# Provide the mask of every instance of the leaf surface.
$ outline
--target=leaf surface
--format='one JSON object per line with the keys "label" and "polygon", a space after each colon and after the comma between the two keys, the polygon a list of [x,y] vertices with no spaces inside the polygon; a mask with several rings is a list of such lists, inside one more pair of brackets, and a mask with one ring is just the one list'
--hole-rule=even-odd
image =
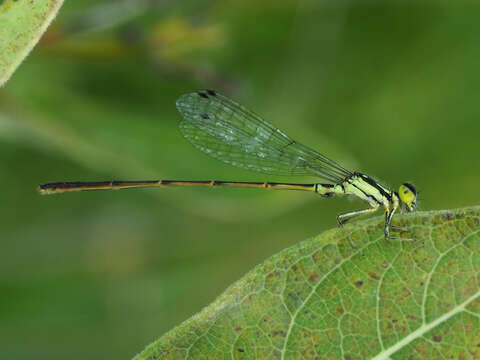
{"label": "leaf surface", "polygon": [[475,359],[480,357],[480,206],[448,211],[417,212],[411,215],[397,215],[395,224],[409,229],[409,235],[415,241],[383,240],[383,217],[357,222],[341,228],[331,230],[282,251],[255,268],[228,289],[209,306],[147,347],[135,359],[420,359]]}
{"label": "leaf surface", "polygon": [[31,51],[55,16],[62,4],[64,0],[5,0],[0,6],[0,87],[4,84],[26,56]]}

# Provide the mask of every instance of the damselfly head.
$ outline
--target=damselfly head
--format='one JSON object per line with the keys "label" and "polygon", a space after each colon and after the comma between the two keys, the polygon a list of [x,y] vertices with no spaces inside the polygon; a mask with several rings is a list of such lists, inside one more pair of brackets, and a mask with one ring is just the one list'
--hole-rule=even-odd
{"label": "damselfly head", "polygon": [[417,205],[417,191],[415,187],[411,184],[409,183],[404,183],[399,187],[399,191],[398,193],[401,201],[409,212],[414,211]]}

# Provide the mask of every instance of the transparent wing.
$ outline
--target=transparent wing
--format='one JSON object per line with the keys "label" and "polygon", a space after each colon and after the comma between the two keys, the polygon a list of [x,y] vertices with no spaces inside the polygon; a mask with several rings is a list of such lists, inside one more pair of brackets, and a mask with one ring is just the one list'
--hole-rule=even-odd
{"label": "transparent wing", "polygon": [[230,99],[212,90],[203,90],[182,95],[177,101],[176,106],[184,120],[179,124],[182,135],[197,148],[216,159],[232,165],[257,172],[278,175],[300,175],[317,176],[336,183],[341,182],[352,173],[321,154],[293,140],[277,128],[246,108]]}

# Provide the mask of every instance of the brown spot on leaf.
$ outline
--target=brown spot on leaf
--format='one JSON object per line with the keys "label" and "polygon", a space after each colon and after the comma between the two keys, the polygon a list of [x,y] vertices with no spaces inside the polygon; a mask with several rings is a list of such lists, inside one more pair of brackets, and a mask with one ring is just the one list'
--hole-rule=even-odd
{"label": "brown spot on leaf", "polygon": [[337,307],[337,312],[341,314],[345,313],[344,312],[344,309],[341,307]]}
{"label": "brown spot on leaf", "polygon": [[363,285],[363,281],[359,280],[360,281],[356,281],[354,284],[358,287],[364,286]]}
{"label": "brown spot on leaf", "polygon": [[381,266],[385,268],[389,265],[388,264],[387,261],[384,261]]}
{"label": "brown spot on leaf", "polygon": [[239,332],[240,331],[243,329],[239,326],[235,328],[235,331]]}
{"label": "brown spot on leaf", "polygon": [[381,278],[375,273],[370,273],[370,277],[376,280],[378,280]]}
{"label": "brown spot on leaf", "polygon": [[319,277],[319,275],[317,274],[314,274],[310,275],[309,279],[311,282],[315,282]]}
{"label": "brown spot on leaf", "polygon": [[236,349],[239,350],[237,351],[242,353],[246,351],[245,350],[241,348]]}
{"label": "brown spot on leaf", "polygon": [[407,288],[403,288],[403,296],[400,298],[403,300],[411,296],[412,295],[411,291]]}
{"label": "brown spot on leaf", "polygon": [[272,334],[274,337],[278,335],[281,335],[283,337],[287,336],[286,335],[285,331],[281,330],[276,331],[276,330],[272,332]]}
{"label": "brown spot on leaf", "polygon": [[442,337],[439,335],[434,335],[433,337],[433,341],[437,342],[441,342],[442,341]]}

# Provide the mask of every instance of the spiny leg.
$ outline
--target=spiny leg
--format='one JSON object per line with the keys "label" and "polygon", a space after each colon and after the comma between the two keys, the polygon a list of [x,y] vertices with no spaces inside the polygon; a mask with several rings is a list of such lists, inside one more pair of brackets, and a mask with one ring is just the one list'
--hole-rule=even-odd
{"label": "spiny leg", "polygon": [[345,213],[338,214],[337,216],[337,220],[340,226],[342,226],[347,222],[353,219],[354,218],[366,215],[373,213],[377,211],[379,207],[375,206],[367,209],[353,211]]}
{"label": "spiny leg", "polygon": [[387,234],[388,234],[388,230],[395,230],[408,232],[409,230],[405,228],[397,226],[391,224],[391,220],[398,207],[399,206],[394,206],[391,212],[387,208],[385,215],[386,215],[385,224]]}
{"label": "spiny leg", "polygon": [[[366,209],[353,211],[337,215],[337,220],[339,224],[339,226],[343,226],[346,222],[356,217],[358,217],[366,215],[374,212],[378,210],[378,206]],[[349,235],[349,240],[353,248],[358,249],[356,245],[352,240],[350,236]]]}
{"label": "spiny leg", "polygon": [[397,208],[393,208],[391,211],[387,208],[385,212],[385,225],[384,229],[385,239],[389,239],[390,222],[396,209]]}
{"label": "spiny leg", "polygon": [[396,225],[390,224],[390,230],[405,232],[409,232],[411,231],[407,228],[402,226],[398,226]]}
{"label": "spiny leg", "polygon": [[385,221],[385,230],[384,228],[385,235],[385,239],[390,240],[412,241],[414,241],[414,239],[405,238],[397,237],[391,237],[389,231],[391,230],[395,230],[409,232],[409,230],[404,228],[391,225],[391,218],[392,220],[394,214],[398,207],[394,207],[391,211],[387,210],[386,209],[385,216],[386,216]]}

